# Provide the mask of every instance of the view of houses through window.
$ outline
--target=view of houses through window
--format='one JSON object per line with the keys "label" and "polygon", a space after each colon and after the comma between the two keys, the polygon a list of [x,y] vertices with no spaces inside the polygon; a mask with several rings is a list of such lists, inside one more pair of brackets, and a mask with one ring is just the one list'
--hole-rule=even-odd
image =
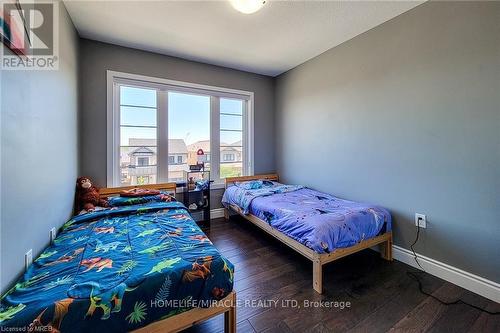
{"label": "view of houses through window", "polygon": [[146,89],[137,87],[121,86],[120,89],[120,180],[122,185],[128,185],[156,183],[157,179],[157,102],[156,90],[152,89]]}
{"label": "view of houses through window", "polygon": [[[216,176],[221,179],[232,176],[238,176],[243,174],[243,124],[244,100],[218,97],[220,126],[215,129],[211,127],[211,96],[198,94],[170,91],[165,92],[168,105],[168,151],[167,163],[168,181],[184,181],[185,171],[189,171],[189,165],[197,163],[197,153],[199,149],[203,150],[206,156],[205,170],[210,170],[214,163],[211,159],[211,131],[216,130],[220,133],[218,172]],[[158,151],[161,147],[158,133],[163,127],[157,123],[158,115],[162,108],[158,106],[159,95],[157,89],[122,85],[120,89],[119,107],[120,119],[120,185],[152,184],[158,182]]]}
{"label": "view of houses through window", "polygon": [[234,99],[220,98],[220,178],[239,176],[242,174],[243,162],[242,156],[243,140],[243,100]]}

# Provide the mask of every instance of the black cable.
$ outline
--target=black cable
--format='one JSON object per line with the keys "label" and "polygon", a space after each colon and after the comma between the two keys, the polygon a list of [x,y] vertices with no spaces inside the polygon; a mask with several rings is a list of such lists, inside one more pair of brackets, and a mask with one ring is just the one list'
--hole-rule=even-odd
{"label": "black cable", "polygon": [[464,301],[462,299],[458,299],[450,302],[444,301],[437,297],[423,290],[423,286],[421,280],[416,274],[421,273],[426,273],[425,269],[421,266],[418,260],[417,255],[414,249],[414,247],[419,240],[420,226],[421,225],[417,225],[417,230],[416,237],[414,241],[410,246],[412,252],[416,263],[420,267],[421,271],[414,272],[410,271],[407,271],[407,275],[411,277],[417,281],[419,287],[419,291],[423,294],[436,300],[440,303],[447,306],[451,305],[462,304],[466,305],[491,315],[499,315],[500,311],[495,312],[491,311],[485,309]]}

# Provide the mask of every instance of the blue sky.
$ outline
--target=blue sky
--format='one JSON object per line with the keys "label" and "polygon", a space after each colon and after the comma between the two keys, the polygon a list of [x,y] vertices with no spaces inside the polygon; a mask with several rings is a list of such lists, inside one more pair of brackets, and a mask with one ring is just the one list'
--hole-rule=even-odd
{"label": "blue sky", "polygon": [[[184,139],[187,145],[202,140],[208,140],[210,136],[210,97],[206,96],[174,92],[168,92],[169,134],[169,139]],[[136,88],[122,86],[120,95],[121,113],[121,125],[127,125],[156,126],[156,90]],[[221,98],[220,113],[227,113],[232,115],[220,115],[221,129],[242,129],[242,117],[237,115],[241,115],[242,101],[238,100]],[[156,128],[133,128],[121,127],[121,145],[127,145],[129,137],[140,138],[156,138]],[[241,132],[227,132],[221,131],[221,142],[231,143],[241,140]],[[128,107],[123,105],[132,105],[135,107]]]}

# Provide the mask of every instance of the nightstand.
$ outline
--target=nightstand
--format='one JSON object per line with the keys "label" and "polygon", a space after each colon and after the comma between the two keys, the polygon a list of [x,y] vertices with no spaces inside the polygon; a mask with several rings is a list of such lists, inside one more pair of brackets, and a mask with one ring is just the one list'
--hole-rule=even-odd
{"label": "nightstand", "polygon": [[210,187],[211,183],[209,171],[185,171],[185,182],[186,180],[183,196],[183,204],[187,207],[193,218],[201,227],[209,226],[210,222]]}

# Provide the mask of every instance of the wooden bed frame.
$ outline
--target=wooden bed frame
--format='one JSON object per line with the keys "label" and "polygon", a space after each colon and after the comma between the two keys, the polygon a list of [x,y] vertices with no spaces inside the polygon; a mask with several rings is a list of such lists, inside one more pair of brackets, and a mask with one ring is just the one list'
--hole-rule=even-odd
{"label": "wooden bed frame", "polygon": [[[163,332],[177,332],[183,330],[220,314],[224,314],[224,333],[236,333],[236,293],[232,290],[224,299],[217,301],[215,305],[207,308],[195,308],[162,320],[157,321],[136,330],[134,332],[144,333]],[[113,188],[100,188],[99,193],[102,198],[112,196],[119,195],[121,191],[136,188],[163,190],[176,194],[176,183],[164,183],[162,184],[154,184],[130,186]]]}
{"label": "wooden bed frame", "polygon": [[98,191],[102,199],[106,197],[119,195],[122,191],[136,188],[156,190],[161,190],[173,193],[175,196],[176,190],[176,183],[163,183],[159,184],[136,185],[129,186],[110,188],[102,188]]}
{"label": "wooden bed frame", "polygon": [[[245,215],[239,207],[235,205],[230,205],[230,209],[234,211],[255,225],[313,262],[313,289],[320,294],[322,293],[322,267],[326,264],[346,256],[365,249],[370,248],[376,245],[380,245],[381,249],[381,255],[385,260],[392,261],[392,232],[387,232],[370,239],[364,240],[357,244],[350,247],[337,249],[333,252],[320,254],[302,244],[283,233],[272,227],[266,222],[251,214]],[[236,182],[262,179],[274,181],[279,181],[278,174],[264,174],[260,175],[239,177],[230,177],[225,179],[225,185],[226,189],[230,185]],[[229,220],[230,210],[226,207],[224,217]]]}
{"label": "wooden bed frame", "polygon": [[177,332],[185,329],[209,319],[217,315],[224,313],[224,333],[236,333],[236,293],[233,291],[223,299],[217,302],[216,305],[206,308],[195,308],[162,320],[154,322],[142,328],[132,331],[136,333],[156,333]]}

